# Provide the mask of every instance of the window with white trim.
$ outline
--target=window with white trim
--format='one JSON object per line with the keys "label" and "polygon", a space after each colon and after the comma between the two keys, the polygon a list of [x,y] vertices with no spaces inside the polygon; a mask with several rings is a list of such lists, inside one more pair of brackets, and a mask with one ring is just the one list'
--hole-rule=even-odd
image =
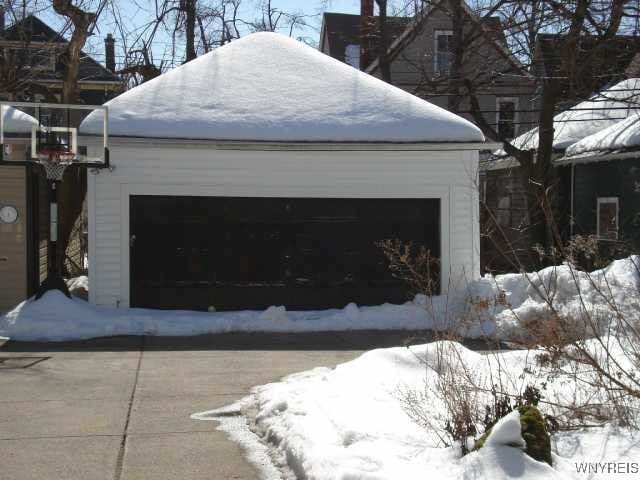
{"label": "window with white trim", "polygon": [[357,69],[360,69],[360,44],[348,44],[345,49],[345,63]]}
{"label": "window with white trim", "polygon": [[606,240],[618,240],[619,218],[619,201],[618,197],[599,197],[597,200],[597,234],[598,238]]}
{"label": "window with white trim", "polygon": [[436,30],[435,33],[435,53],[434,57],[435,61],[434,68],[435,73],[442,76],[446,76],[450,74],[451,69],[451,65],[453,61],[453,46],[454,40],[452,31]]}
{"label": "window with white trim", "polygon": [[496,120],[498,133],[500,138],[511,139],[516,137],[518,98],[507,98],[503,97],[496,99]]}

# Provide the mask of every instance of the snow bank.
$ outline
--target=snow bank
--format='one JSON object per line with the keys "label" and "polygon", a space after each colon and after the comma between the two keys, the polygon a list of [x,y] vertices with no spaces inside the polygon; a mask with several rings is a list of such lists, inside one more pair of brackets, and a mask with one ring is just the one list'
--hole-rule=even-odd
{"label": "snow bank", "polygon": [[[216,49],[122,94],[106,104],[109,108],[109,133],[114,136],[251,141],[380,142],[480,142],[485,138],[476,126],[460,117],[332,58],[300,42],[275,33],[255,33]],[[92,112],[81,125],[81,132],[87,134],[102,134],[102,112]]]}
{"label": "snow bank", "polygon": [[[498,364],[502,366],[505,377],[514,381],[514,389],[525,384],[546,381],[545,398],[554,401],[581,394],[576,388],[567,389],[566,378],[549,378],[531,371],[532,353],[523,351],[484,355],[471,351],[456,343],[436,342],[422,346],[373,350],[350,362],[339,365],[334,369],[320,368],[288,376],[279,382],[257,387],[237,405],[253,419],[255,432],[271,447],[275,464],[290,469],[297,477],[312,480],[358,480],[467,479],[488,480],[517,478],[527,480],[585,478],[576,472],[575,462],[617,462],[636,461],[640,453],[640,446],[627,431],[610,427],[589,429],[586,435],[579,431],[560,434],[554,438],[554,467],[536,461],[524,454],[518,412],[512,413],[498,423],[482,449],[461,458],[457,446],[445,447],[435,432],[419,425],[409,418],[401,400],[407,392],[426,392],[421,401],[435,424],[446,420],[446,411],[440,398],[433,393],[439,374],[439,363],[458,362],[475,375],[480,385],[490,386]],[[217,416],[214,411],[206,413],[209,418]],[[488,404],[492,401],[488,395],[484,400]]]}
{"label": "snow bank", "polygon": [[548,318],[551,310],[549,301],[560,315],[575,319],[575,329],[585,328],[581,323],[586,313],[596,320],[602,320],[602,328],[606,327],[608,320],[616,317],[616,310],[620,311],[631,323],[640,321],[640,278],[638,274],[640,270],[640,257],[634,256],[629,258],[612,262],[608,267],[587,274],[567,265],[553,266],[534,273],[501,275],[494,277],[488,276],[470,285],[470,293],[472,297],[480,299],[495,299],[489,308],[480,315],[492,317],[496,325],[495,336],[507,340],[523,340],[523,325],[541,321],[541,327]]}
{"label": "snow bank", "polygon": [[[49,292],[40,301],[25,301],[0,319],[0,334],[24,341],[43,340],[56,341],[85,339],[104,336],[127,335],[150,335],[181,336],[211,333],[244,332],[316,332],[321,331],[429,329],[439,331],[455,329],[460,334],[469,338],[494,337],[506,340],[521,340],[523,333],[523,324],[535,321],[544,321],[549,313],[548,299],[552,298],[554,308],[562,314],[579,317],[585,306],[599,317],[612,316],[612,304],[625,314],[629,320],[640,319],[640,307],[638,300],[640,257],[633,257],[614,262],[605,269],[586,274],[575,270],[566,265],[550,267],[534,273],[488,276],[470,282],[465,288],[446,295],[430,297],[418,294],[414,300],[401,305],[359,306],[351,302],[345,308],[316,311],[290,312],[282,306],[272,306],[264,311],[204,312],[122,309],[93,306],[79,299],[69,299],[57,291]],[[82,277],[72,281],[72,286],[88,287],[88,278]]]}
{"label": "snow bank", "polygon": [[571,156],[583,154],[590,152],[604,152],[625,149],[640,146],[640,114],[635,114],[624,120],[594,134],[586,137],[572,145],[566,151],[566,156]]}
{"label": "snow bank", "polygon": [[[307,332],[328,331],[405,329],[444,328],[444,325],[439,325],[420,302],[408,302],[402,305],[389,304],[359,307],[352,303],[343,308],[318,311],[288,312],[283,306],[273,306],[264,311],[204,312],[180,311],[164,311],[140,309],[122,309],[93,306],[80,299],[69,299],[59,292],[51,290],[38,301],[25,301],[0,319],[0,333],[22,341],[54,341],[75,340],[106,336],[127,335],[185,336],[212,333],[245,332]],[[482,336],[484,327],[490,334],[492,326],[488,324],[471,330],[469,336]],[[445,309],[446,297],[438,297],[435,302],[441,310]]]}

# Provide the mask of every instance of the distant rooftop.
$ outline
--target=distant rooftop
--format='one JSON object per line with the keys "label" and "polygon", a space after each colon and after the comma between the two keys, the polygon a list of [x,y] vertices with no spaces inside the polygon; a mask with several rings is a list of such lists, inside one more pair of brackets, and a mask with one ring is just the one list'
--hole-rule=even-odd
{"label": "distant rooftop", "polygon": [[[6,28],[4,31],[0,31],[0,41],[4,41],[35,44],[34,47],[39,43],[52,44],[63,44],[68,43],[67,40],[41,20],[34,15],[30,15]],[[95,81],[120,83],[120,78],[112,72],[84,52],[81,52],[81,58],[79,76],[80,81]],[[55,71],[38,73],[38,80],[62,80],[62,65],[57,65]]]}

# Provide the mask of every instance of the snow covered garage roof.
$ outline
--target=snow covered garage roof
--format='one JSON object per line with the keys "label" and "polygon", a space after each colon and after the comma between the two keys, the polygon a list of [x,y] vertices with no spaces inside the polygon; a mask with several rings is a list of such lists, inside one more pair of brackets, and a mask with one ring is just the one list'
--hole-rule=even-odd
{"label": "snow covered garage roof", "polygon": [[[109,133],[114,136],[249,141],[302,142],[482,142],[485,138],[476,126],[464,119],[338,61],[300,42],[275,33],[256,33],[228,44],[128,91],[105,104],[109,106]],[[102,118],[94,112],[81,124],[81,132],[87,134],[101,134]]]}
{"label": "snow covered garage roof", "polygon": [[7,106],[2,106],[2,112],[5,134],[30,133],[33,126],[38,124],[37,120],[33,117],[15,108]]}

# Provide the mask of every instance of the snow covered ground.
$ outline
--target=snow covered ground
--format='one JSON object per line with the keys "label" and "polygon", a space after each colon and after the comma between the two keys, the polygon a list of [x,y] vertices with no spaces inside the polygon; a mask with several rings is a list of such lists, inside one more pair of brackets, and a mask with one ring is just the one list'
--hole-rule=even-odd
{"label": "snow covered ground", "polygon": [[[374,350],[334,369],[320,368],[291,375],[276,383],[255,387],[250,395],[230,407],[194,415],[198,419],[221,420],[220,428],[251,452],[250,458],[259,458],[266,478],[271,478],[275,466],[285,477],[313,480],[469,479],[484,480],[516,479],[603,479],[636,478],[640,472],[640,433],[606,423],[595,424],[583,419],[573,420],[568,405],[603,405],[608,400],[604,391],[586,382],[577,382],[574,373],[580,370],[583,380],[590,379],[583,366],[563,363],[564,372],[552,371],[546,363],[537,361],[539,350],[474,352],[455,342],[443,341],[417,346]],[[491,276],[470,284],[468,291],[450,296],[449,300],[455,319],[472,318],[477,324],[493,325],[493,335],[503,338],[519,338],[523,323],[546,317],[550,301],[558,312],[571,314],[586,309],[612,315],[611,304],[632,323],[638,322],[638,257],[613,262],[608,268],[587,275],[563,265],[527,275]],[[485,405],[494,405],[490,391],[495,384],[508,395],[520,395],[527,386],[534,386],[542,392],[541,412],[577,426],[573,429],[552,434],[553,466],[533,460],[523,452],[518,412],[512,412],[495,426],[482,449],[462,457],[459,446],[447,440],[443,429],[449,417],[442,391],[447,389],[446,376],[452,372],[464,372],[471,379],[478,416],[482,417]],[[635,367],[625,353],[634,348],[623,335],[615,338],[611,329],[602,342],[587,340],[584,345],[600,360],[634,372]],[[414,303],[423,302],[425,310],[443,319],[443,298],[436,298],[433,305],[420,297]],[[264,469],[265,445],[273,465]],[[607,345],[612,356],[603,355],[602,345]]]}
{"label": "snow covered ground", "polygon": [[[543,317],[549,308],[545,298],[552,296],[555,308],[562,312],[580,310],[583,300],[597,309],[603,309],[604,299],[593,287],[597,286],[633,316],[639,316],[638,295],[629,295],[640,288],[638,272],[640,259],[634,257],[614,262],[606,269],[594,272],[588,276],[566,266],[552,267],[526,275],[516,274],[489,276],[469,282],[464,289],[445,295],[428,298],[422,295],[402,305],[359,306],[350,304],[341,309],[317,311],[291,312],[280,306],[273,306],[264,311],[213,312],[167,311],[97,307],[77,298],[69,299],[55,291],[48,293],[39,301],[26,300],[0,319],[0,335],[26,341],[42,340],[54,341],[75,340],[118,335],[153,335],[176,336],[233,332],[295,332],[402,329],[422,329],[445,330],[456,327],[462,335],[470,338],[493,337],[504,339],[519,339],[522,333],[521,324]],[[88,280],[84,276],[73,284],[88,287]]]}
{"label": "snow covered ground", "polygon": [[[535,385],[542,390],[545,412],[561,418],[563,410],[556,406],[586,400],[602,402],[602,394],[586,383],[577,383],[572,376],[553,375],[535,360],[537,352],[526,350],[486,353],[473,352],[454,342],[437,342],[419,346],[374,350],[334,369],[320,368],[295,374],[271,384],[255,387],[250,395],[226,409],[198,414],[197,419],[223,418],[222,427],[249,450],[249,457],[260,464],[267,478],[276,478],[281,473],[311,480],[462,479],[490,480],[509,479],[573,479],[636,478],[640,470],[640,435],[608,423],[553,435],[553,467],[533,460],[521,451],[514,413],[498,425],[484,448],[461,458],[459,446],[445,446],[438,429],[426,428],[410,418],[405,405],[408,398],[418,398],[432,425],[443,425],[447,418],[443,399],[436,387],[443,376],[443,365],[472,373],[473,380],[485,393],[498,381],[506,392],[517,395],[526,385]],[[640,286],[640,257],[630,257],[588,274],[563,265],[527,274],[509,274],[470,281],[465,288],[449,295],[429,298],[420,295],[407,304],[361,307],[351,304],[342,309],[311,312],[289,312],[276,305],[262,312],[179,312],[97,307],[78,299],[69,299],[57,292],[49,292],[40,302],[26,301],[0,319],[0,334],[22,340],[63,340],[127,334],[184,335],[212,332],[249,331],[295,332],[328,330],[426,328],[440,330],[457,326],[466,337],[488,336],[504,339],[520,339],[524,324],[549,318],[550,302],[559,313],[576,314],[585,309],[605,319],[615,318],[614,309],[634,325],[640,319],[639,292]],[[626,339],[610,328],[610,347],[616,361],[627,369]],[[490,393],[479,394],[478,405],[491,404]],[[600,343],[588,341],[596,350]]]}
{"label": "snow covered ground", "polygon": [[[436,342],[426,345],[374,350],[334,369],[320,368],[292,375],[279,382],[254,388],[252,394],[233,406],[220,411],[204,412],[194,418],[213,418],[237,410],[247,413],[257,435],[271,447],[274,465],[296,477],[310,480],[475,479],[479,480],[522,479],[637,478],[640,455],[640,437],[629,431],[615,428],[610,425],[556,434],[552,436],[553,467],[533,460],[522,452],[518,413],[512,413],[496,426],[482,449],[461,458],[458,446],[444,446],[436,433],[413,422],[402,405],[408,391],[422,393],[423,409],[431,414],[434,424],[444,424],[445,408],[433,389],[440,375],[442,358],[459,363],[475,374],[479,383],[490,386],[500,362],[508,390],[516,392],[524,385],[547,383],[543,399],[553,402],[565,400],[575,394],[576,384],[567,378],[547,379],[543,370],[534,371],[531,351],[515,351],[496,354],[479,354],[452,342]],[[253,452],[255,441],[249,435],[235,435],[234,439]],[[223,430],[235,431],[227,418],[222,425]],[[592,473],[595,468],[605,468],[605,473]],[[584,474],[579,469],[591,469],[591,475]],[[487,394],[485,400],[488,405],[492,401]]]}

